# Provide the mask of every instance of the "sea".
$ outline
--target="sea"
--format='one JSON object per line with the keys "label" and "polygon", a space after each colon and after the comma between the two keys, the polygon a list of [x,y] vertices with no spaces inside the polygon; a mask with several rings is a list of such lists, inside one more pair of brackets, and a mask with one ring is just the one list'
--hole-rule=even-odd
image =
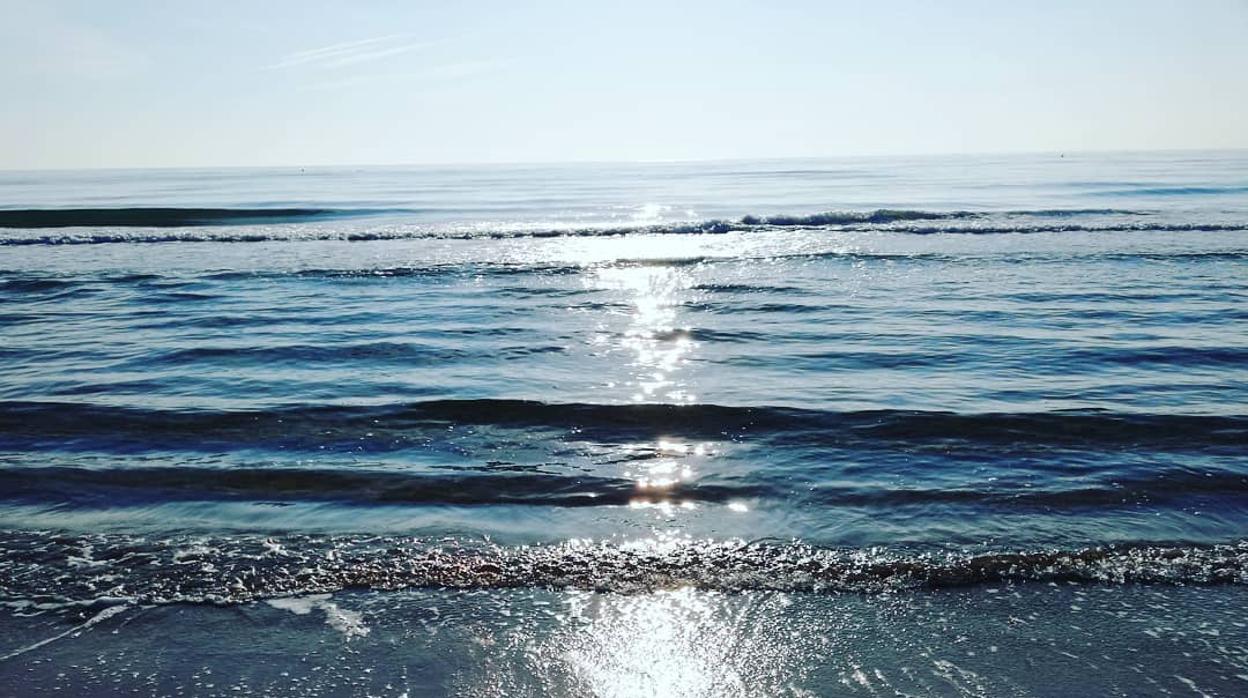
{"label": "sea", "polygon": [[111,170],[0,172],[0,696],[1248,696],[1248,151],[893,157],[608,164]]}

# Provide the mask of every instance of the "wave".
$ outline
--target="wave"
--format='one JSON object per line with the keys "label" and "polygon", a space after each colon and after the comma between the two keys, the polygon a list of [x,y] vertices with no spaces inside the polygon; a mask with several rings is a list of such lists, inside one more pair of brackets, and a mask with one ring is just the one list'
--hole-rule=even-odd
{"label": "wave", "polygon": [[984,217],[985,213],[966,211],[950,211],[944,212],[917,210],[878,209],[870,212],[841,212],[833,211],[802,215],[778,215],[762,216],[748,215],[740,219],[739,224],[746,226],[755,226],[762,225],[779,227],[796,226],[821,226],[866,223],[880,224],[906,221],[962,219]]}
{"label": "wave", "polygon": [[357,504],[476,505],[521,505],[554,507],[619,506],[651,501],[715,503],[778,495],[764,486],[730,486],[707,483],[682,483],[649,492],[632,479],[536,472],[508,472],[503,466],[476,474],[435,474],[375,470],[250,467],[202,468],[191,466],[112,468],[102,469],[61,466],[0,468],[3,499],[90,506],[103,501],[110,507],[145,501],[244,499],[254,501],[323,500]]}
{"label": "wave", "polygon": [[[181,365],[200,362],[211,362],[218,365],[249,364],[297,364],[302,365],[359,360],[398,363],[406,366],[429,365],[466,358],[470,354],[464,350],[418,343],[377,341],[351,343],[343,345],[327,344],[294,344],[279,346],[198,346],[168,350],[145,355],[123,365],[138,368],[156,365]],[[538,351],[544,347],[532,347],[531,351]]]}
{"label": "wave", "polygon": [[[58,294],[88,285],[134,285],[168,288],[205,281],[222,282],[288,278],[364,280],[377,279],[500,276],[574,276],[584,274],[589,269],[645,267],[693,267],[712,264],[764,260],[786,260],[840,259],[850,261],[885,260],[895,262],[981,263],[984,255],[934,252],[867,252],[848,250],[831,250],[777,254],[724,256],[704,255],[662,258],[619,258],[587,265],[537,262],[497,262],[481,261],[434,263],[418,266],[385,266],[350,268],[321,267],[235,271],[210,271],[188,275],[177,274],[110,274],[70,275],[52,272],[0,270],[0,294]],[[1248,250],[1206,251],[1128,251],[1080,252],[1080,258],[1101,260],[1211,262],[1248,260]],[[787,285],[716,284],[693,285],[692,290],[718,294],[738,294],[810,295],[810,290]],[[1012,253],[1003,256],[1008,261],[1068,261],[1072,255],[1066,252]],[[516,293],[531,295],[586,295],[594,291],[585,289],[550,289],[535,287],[511,289]]]}
{"label": "wave", "polygon": [[1243,194],[1248,192],[1248,186],[1242,185],[1232,185],[1228,186],[1165,186],[1139,187],[1091,192],[1093,196],[1162,196],[1167,197],[1225,195]]}
{"label": "wave", "polygon": [[417,213],[410,209],[361,209],[295,208],[177,208],[135,207],[129,208],[4,209],[0,209],[0,228],[127,227],[185,227],[309,222],[319,220],[368,216],[400,212]]}
{"label": "wave", "polygon": [[1111,482],[1082,479],[1066,486],[1056,482],[1049,488],[989,485],[934,489],[902,486],[814,484],[797,496],[792,491],[792,482],[777,483],[764,477],[749,483],[736,478],[729,484],[709,480],[672,482],[657,486],[625,478],[546,472],[539,465],[525,471],[508,464],[487,464],[467,473],[416,472],[359,468],[143,466],[127,467],[20,466],[0,468],[0,490],[3,500],[71,507],[114,507],[163,502],[237,500],[257,502],[322,501],[356,505],[533,506],[560,508],[624,506],[652,503],[725,504],[737,501],[788,502],[796,497],[805,504],[832,507],[866,507],[884,510],[910,505],[968,505],[992,507],[1061,509],[1100,508],[1148,503],[1154,505],[1209,496],[1237,499],[1248,493],[1248,475],[1231,472],[1193,472],[1183,469],[1159,471],[1133,477],[1116,474]]}
{"label": "wave", "polygon": [[353,589],[398,590],[416,588],[492,589],[519,588],[577,589],[629,593],[687,587],[728,592],[761,590],[816,593],[885,593],[916,589],[942,589],[1011,582],[1062,582],[1108,584],[1248,585],[1248,542],[1213,545],[1124,545],[1062,550],[1007,550],[977,554],[960,552],[822,548],[795,542],[679,541],[611,544],[579,541],[560,544],[508,547],[454,540],[429,540],[384,536],[180,536],[149,538],[137,535],[0,531],[0,597],[10,600],[70,603],[110,602],[235,604],[276,597]]}
{"label": "wave", "polygon": [[[181,227],[306,222],[324,219],[372,216],[386,214],[419,214],[422,210],[406,208],[223,208],[136,207],[117,208],[0,209],[0,228],[125,227]],[[709,221],[687,224],[693,228],[732,224],[785,226],[794,225],[836,225],[858,223],[888,223],[901,221],[975,218],[986,214],[967,211],[942,212],[917,210],[880,209],[866,212],[826,212],[804,215],[745,216],[738,221]],[[1070,210],[1069,215],[1086,213],[1092,210]]]}
{"label": "wave", "polygon": [[962,414],[949,412],[896,410],[836,411],[773,406],[748,407],[712,405],[551,403],[508,399],[459,399],[372,406],[293,405],[260,411],[168,410],[51,402],[0,401],[0,443],[68,447],[122,442],[157,449],[269,445],[290,448],[311,448],[372,432],[375,448],[403,448],[427,430],[444,430],[447,425],[463,424],[506,429],[546,429],[578,434],[578,438],[611,441],[661,437],[783,439],[786,443],[858,446],[904,442],[971,442],[987,444],[1027,444],[1109,446],[1190,449],[1240,446],[1248,441],[1248,416],[1221,416],[1115,413],[1100,411]]}
{"label": "wave", "polygon": [[531,230],[527,229],[466,232],[431,230],[378,230],[363,232],[319,231],[262,231],[234,234],[191,231],[186,232],[128,234],[119,232],[0,237],[0,246],[18,246],[183,243],[337,242],[373,242],[397,240],[463,240],[544,238],[615,237],[630,235],[649,235],[720,234],[764,231],[795,227],[834,232],[879,232],[915,235],[990,235],[1060,233],[1206,232],[1236,232],[1248,230],[1248,223],[1166,223],[1103,225],[1007,225],[858,227],[845,225],[745,224],[735,222],[709,221],[704,223],[602,228]]}
{"label": "wave", "polygon": [[1082,216],[1122,215],[1127,216],[1141,216],[1154,215],[1149,211],[1108,208],[1086,208],[1082,209],[1041,209],[1008,211],[1005,215],[1012,216],[1045,217],[1064,218]]}
{"label": "wave", "polygon": [[[1198,223],[1143,221],[1094,224],[1042,222],[1049,219],[1107,215],[1150,216],[1148,212],[1113,209],[1064,209],[1000,211],[939,211],[880,209],[868,212],[836,211],[796,215],[748,215],[738,219],[715,219],[657,224],[535,227],[430,226],[399,220],[402,225],[379,229],[331,229],[321,228],[253,229],[237,233],[199,229],[195,227],[268,223],[298,223],[329,219],[419,212],[412,209],[81,209],[67,210],[0,211],[0,228],[107,227],[108,231],[80,231],[33,235],[9,234],[0,237],[0,246],[199,242],[230,243],[285,241],[335,241],[356,242],[430,239],[463,240],[644,235],[719,234],[791,229],[822,229],[841,232],[881,232],[922,235],[943,234],[978,235],[1071,232],[1136,232],[1143,231],[1210,232],[1248,230],[1248,223]],[[191,229],[163,232],[114,230],[127,227],[175,227]],[[1035,223],[1019,223],[1020,218],[1037,218]]]}
{"label": "wave", "polygon": [[1109,208],[1083,208],[1079,209],[1037,209],[1009,210],[997,212],[960,210],[948,211],[937,211],[902,209],[878,209],[866,212],[842,211],[832,211],[803,215],[776,215],[764,216],[748,215],[738,220],[741,225],[762,225],[779,227],[792,226],[839,226],[857,224],[887,224],[914,221],[983,219],[997,216],[1008,217],[1063,218],[1085,216],[1148,216],[1151,212]]}

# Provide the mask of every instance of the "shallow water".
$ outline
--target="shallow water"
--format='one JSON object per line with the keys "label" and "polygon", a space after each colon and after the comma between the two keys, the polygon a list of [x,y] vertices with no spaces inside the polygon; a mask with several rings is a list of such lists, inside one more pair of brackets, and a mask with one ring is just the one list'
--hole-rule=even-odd
{"label": "shallow water", "polygon": [[[1244,587],[1203,588],[1036,584],[879,595],[818,595],[752,591],[730,594],[682,589],[635,595],[525,589],[466,592],[425,590],[314,595],[217,609],[198,605],[114,606],[111,616],[91,611],[69,621],[47,617],[1,619],[0,690],[17,695],[116,695],[401,695],[510,696],[514,695],[687,696],[900,696],[1241,695],[1248,678],[1248,627],[1244,624]],[[60,632],[73,635],[34,648],[32,637],[53,638]]]}
{"label": "shallow water", "polygon": [[[1156,593],[1197,624],[1203,602],[1232,605],[1248,580],[1248,332],[1248,156],[1240,152],[574,166],[0,173],[0,588],[10,624],[56,640],[3,659],[1,677],[15,687],[26,670],[40,689],[95,686],[113,673],[56,679],[69,655],[103,651],[88,639],[114,623],[122,649],[140,641],[130,624],[193,622],[211,643],[218,604],[256,620],[250,635],[288,634],[291,648],[330,641],[381,673],[378,640],[414,598],[496,614],[533,603],[594,605],[605,619],[621,608],[693,598],[715,623],[765,607],[766,651],[794,662],[765,665],[771,679],[718,677],[677,694],[880,692],[1061,695],[1015,660],[976,668],[937,679],[915,655],[889,655],[883,627],[861,625],[835,652],[862,655],[863,684],[848,664],[809,673],[831,640],[815,626],[791,629],[777,598],[813,614],[880,613],[899,604],[924,633],[936,614],[968,637],[989,638],[988,587],[1013,589],[1043,618],[1046,585],[1128,606],[1123,617],[1151,623],[1146,598]],[[542,678],[517,657],[569,629],[557,623],[529,632],[505,619],[510,645],[484,668],[442,671],[428,692],[629,694],[583,677]],[[1233,694],[1244,673],[1189,647],[1175,654],[1121,640],[1148,670],[1133,678],[1119,655],[1095,692],[1197,691],[1163,672],[1173,670],[1211,695]],[[265,600],[305,597],[312,617],[347,588],[377,634],[308,638]],[[471,665],[472,640],[459,637],[440,651],[412,644],[407,684],[388,674],[395,696],[441,651]],[[600,646],[594,662],[638,675],[624,646]],[[681,620],[682,633],[758,638]],[[118,684],[162,694],[176,685],[124,679]],[[377,689],[349,682],[317,689],[347,695]],[[107,609],[121,609],[76,634],[59,636]],[[909,678],[893,673],[903,660],[925,667]],[[1118,642],[1108,622],[1091,631],[1102,642]],[[663,694],[662,676],[638,679]]]}

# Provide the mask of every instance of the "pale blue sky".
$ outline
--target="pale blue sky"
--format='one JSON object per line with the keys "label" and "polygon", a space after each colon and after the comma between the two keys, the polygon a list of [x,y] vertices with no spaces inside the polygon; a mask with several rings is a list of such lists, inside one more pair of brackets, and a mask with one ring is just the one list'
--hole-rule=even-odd
{"label": "pale blue sky", "polygon": [[352,164],[685,159],[931,153],[1248,147],[1248,0],[1052,2],[467,2],[217,2],[0,0],[0,168]]}

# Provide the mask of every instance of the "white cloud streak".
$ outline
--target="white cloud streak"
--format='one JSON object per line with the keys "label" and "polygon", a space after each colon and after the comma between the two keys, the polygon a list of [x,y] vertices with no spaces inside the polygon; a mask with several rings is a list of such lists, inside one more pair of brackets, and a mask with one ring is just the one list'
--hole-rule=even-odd
{"label": "white cloud streak", "polygon": [[290,53],[264,69],[279,70],[299,67],[327,69],[333,69],[383,59],[430,46],[435,42],[410,41],[411,34],[394,34],[334,44],[318,48]]}

